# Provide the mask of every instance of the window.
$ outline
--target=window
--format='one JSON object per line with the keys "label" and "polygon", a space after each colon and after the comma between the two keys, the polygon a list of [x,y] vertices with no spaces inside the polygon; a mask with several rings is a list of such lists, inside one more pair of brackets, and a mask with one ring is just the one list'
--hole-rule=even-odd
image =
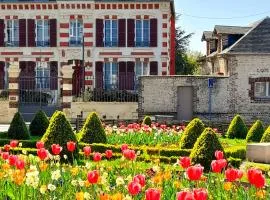
{"label": "window", "polygon": [[135,67],[135,84],[136,86],[134,87],[137,87],[138,84],[138,80],[139,76],[144,76],[149,75],[149,70],[148,63],[144,62],[136,62]]}
{"label": "window", "polygon": [[79,20],[78,19],[70,21],[70,28],[69,32],[70,46],[80,46],[82,43],[83,28],[83,24],[82,20]]}
{"label": "window", "polygon": [[50,70],[47,64],[48,63],[37,63],[36,74],[36,88],[39,89],[50,89]]}
{"label": "window", "polygon": [[17,20],[7,20],[7,46],[11,46],[18,47],[19,45],[19,21]]}
{"label": "window", "polygon": [[7,62],[5,66],[5,70],[4,83],[4,89],[7,90],[9,89],[9,72],[8,74],[10,63]]}
{"label": "window", "polygon": [[270,82],[255,82],[255,98],[270,98]]}
{"label": "window", "polygon": [[148,20],[136,20],[136,47],[149,47],[150,45],[150,21]]}
{"label": "window", "polygon": [[118,83],[117,79],[118,75],[118,63],[112,62],[114,63],[108,62],[107,61],[104,65],[104,73],[105,71],[104,78],[104,84],[105,90],[114,89],[118,88],[117,87],[117,83]]}
{"label": "window", "polygon": [[105,39],[104,43],[105,45],[103,46],[108,47],[117,47],[118,45],[118,21],[116,20],[105,20],[105,30],[104,28],[105,33],[104,36],[105,34]]}
{"label": "window", "polygon": [[49,45],[49,21],[47,20],[37,20],[36,23],[36,46],[39,47],[48,47]]}

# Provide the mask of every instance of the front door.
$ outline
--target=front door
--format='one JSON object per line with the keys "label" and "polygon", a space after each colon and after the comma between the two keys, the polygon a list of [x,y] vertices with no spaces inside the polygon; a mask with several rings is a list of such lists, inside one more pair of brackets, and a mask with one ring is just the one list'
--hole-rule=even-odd
{"label": "front door", "polygon": [[177,116],[178,120],[183,121],[188,121],[192,119],[193,115],[193,87],[191,86],[185,86],[181,87],[178,87],[177,94],[177,100],[178,104],[177,109]]}

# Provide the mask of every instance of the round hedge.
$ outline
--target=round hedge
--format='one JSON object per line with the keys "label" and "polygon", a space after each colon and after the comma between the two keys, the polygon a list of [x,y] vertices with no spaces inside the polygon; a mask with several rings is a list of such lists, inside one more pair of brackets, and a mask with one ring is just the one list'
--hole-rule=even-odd
{"label": "round hedge", "polygon": [[151,126],[152,122],[151,118],[149,116],[145,116],[143,120],[143,124],[150,126]]}
{"label": "round hedge", "polygon": [[247,142],[260,142],[264,132],[264,127],[261,121],[259,120],[257,120],[252,126],[248,132],[248,133],[246,138]]}
{"label": "round hedge", "polygon": [[89,143],[89,144],[94,143],[107,143],[106,133],[98,116],[95,112],[93,112],[89,114],[84,124],[84,125],[78,134],[78,139],[80,142]]}
{"label": "round hedge", "polygon": [[202,121],[198,118],[196,118],[192,120],[185,129],[183,134],[181,138],[180,144],[180,148],[183,149],[192,149],[195,143],[198,138],[202,133],[204,130],[204,125]]}
{"label": "round hedge", "polygon": [[246,139],[247,134],[248,130],[246,125],[244,121],[243,120],[240,115],[236,115],[231,122],[228,129],[226,134],[228,138],[233,139],[235,138],[240,139]]}
{"label": "round hedge", "polygon": [[16,112],[14,116],[11,123],[9,128],[8,131],[7,135],[9,139],[25,140],[30,139],[30,135],[26,125],[23,118],[19,112]]}
{"label": "round hedge", "polygon": [[270,125],[265,131],[262,137],[260,142],[263,143],[269,143],[270,141]]}
{"label": "round hedge", "polygon": [[205,171],[209,171],[211,167],[210,168],[212,160],[215,160],[215,152],[218,150],[224,152],[224,150],[215,132],[210,128],[206,128],[196,142],[192,151],[191,152],[190,157],[193,164],[200,164],[204,167]]}
{"label": "round hedge", "polygon": [[[56,111],[50,120],[50,123],[46,131],[41,140],[42,141],[43,141],[46,148],[47,149],[51,151],[51,145],[54,144],[59,144],[63,149],[60,155],[61,156],[61,160],[64,161],[63,155],[67,155],[68,156],[68,160],[72,162],[72,155],[67,149],[67,142],[72,141],[78,144],[76,136],[73,131],[71,126],[64,113],[60,111]],[[78,145],[76,145],[76,149],[73,153],[74,158],[78,158]]]}
{"label": "round hedge", "polygon": [[47,116],[46,113],[41,110],[37,112],[29,127],[30,134],[33,136],[43,136],[47,129],[49,125],[49,121]]}

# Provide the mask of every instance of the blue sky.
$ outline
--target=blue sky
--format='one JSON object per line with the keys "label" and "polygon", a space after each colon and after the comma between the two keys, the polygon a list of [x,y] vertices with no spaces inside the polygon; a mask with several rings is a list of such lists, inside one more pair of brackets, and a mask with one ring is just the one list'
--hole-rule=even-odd
{"label": "blue sky", "polygon": [[[266,16],[270,16],[270,0],[228,0],[224,1],[208,0],[175,0],[176,12],[182,15],[177,23],[179,25],[188,33],[194,32],[194,34],[190,42],[190,50],[203,51],[201,52],[205,53],[205,43],[201,42],[201,38],[203,30],[213,30],[214,25],[235,25],[246,26],[251,23],[266,17]],[[234,18],[232,19],[211,19],[201,18],[199,17],[220,18]],[[190,17],[192,16],[199,16],[197,17]]]}

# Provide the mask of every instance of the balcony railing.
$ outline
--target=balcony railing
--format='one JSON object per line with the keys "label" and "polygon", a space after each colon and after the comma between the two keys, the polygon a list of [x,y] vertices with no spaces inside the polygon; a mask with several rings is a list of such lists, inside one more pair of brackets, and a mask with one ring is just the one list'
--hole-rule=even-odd
{"label": "balcony railing", "polygon": [[135,43],[136,47],[149,47],[150,45],[150,41],[136,41]]}
{"label": "balcony railing", "polygon": [[48,41],[36,41],[36,46],[39,47],[49,47],[50,46],[50,42]]}
{"label": "balcony railing", "polygon": [[5,46],[8,47],[19,47],[19,41],[7,41]]}

